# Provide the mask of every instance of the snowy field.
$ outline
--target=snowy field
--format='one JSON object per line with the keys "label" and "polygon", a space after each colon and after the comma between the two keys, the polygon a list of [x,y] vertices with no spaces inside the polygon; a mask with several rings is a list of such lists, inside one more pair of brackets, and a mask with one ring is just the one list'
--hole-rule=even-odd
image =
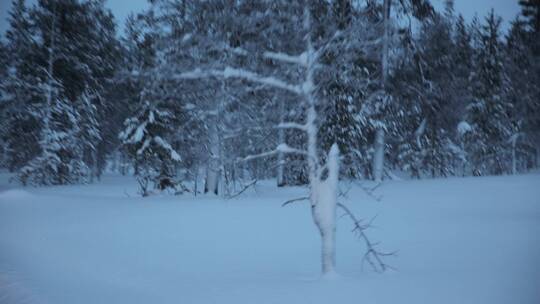
{"label": "snowy field", "polygon": [[277,189],[270,183],[263,183],[239,198],[226,201],[204,196],[156,196],[144,198],[136,196],[136,183],[129,177],[106,176],[100,184],[93,185],[19,189],[7,183],[7,176],[3,174],[0,189],[0,303],[48,303],[52,304],[103,303],[426,303],[540,303],[540,173],[517,176],[385,182],[375,193],[383,197],[379,203],[354,185],[343,200],[362,218],[378,216],[369,236],[381,242],[382,248],[399,251],[397,256],[387,260],[396,270],[381,274],[373,273],[367,264],[362,268],[363,245],[350,233],[351,223],[344,217],[338,222],[337,265],[340,276],[332,279],[320,279],[319,240],[307,203],[302,202],[283,208],[279,205],[286,200],[305,195],[306,188]]}

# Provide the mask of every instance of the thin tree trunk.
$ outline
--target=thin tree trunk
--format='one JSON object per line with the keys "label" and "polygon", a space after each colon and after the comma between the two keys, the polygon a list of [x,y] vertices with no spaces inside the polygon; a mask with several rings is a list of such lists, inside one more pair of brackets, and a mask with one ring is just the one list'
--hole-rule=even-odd
{"label": "thin tree trunk", "polygon": [[[386,86],[388,71],[388,58],[389,36],[389,22],[391,6],[391,0],[384,0],[383,15],[384,30],[383,39],[383,45],[381,65],[381,85],[385,99],[387,94],[386,90]],[[372,161],[372,169],[373,179],[376,181],[381,181],[383,176],[385,147],[385,131],[383,126],[377,126],[374,143],[374,155]]]}
{"label": "thin tree trunk", "polygon": [[540,161],[540,145],[537,145],[536,149],[535,150],[535,163],[534,161],[535,168],[539,168],[540,166],[539,167]]}
{"label": "thin tree trunk", "polygon": [[92,161],[91,178],[91,182],[94,182],[94,178],[97,178],[98,176],[98,162],[97,149],[95,149],[91,151]]}
{"label": "thin tree trunk", "polygon": [[220,170],[219,154],[220,150],[219,145],[219,137],[218,130],[217,121],[214,121],[210,127],[209,131],[210,159],[209,159],[206,171],[205,193],[213,193],[217,195],[218,193]]}
{"label": "thin tree trunk", "polygon": [[[284,169],[285,163],[284,165],[285,160],[283,151],[278,153],[277,176],[277,187],[281,187],[285,185],[284,176]],[[285,129],[283,128],[278,128],[278,144],[285,144]],[[281,100],[279,106],[280,119],[280,123],[283,123],[285,118],[285,113],[284,104],[283,100]]]}
{"label": "thin tree trunk", "polygon": [[373,179],[378,182],[382,181],[384,166],[384,156],[385,150],[384,152],[385,140],[385,133],[383,128],[377,128],[375,135],[374,146],[374,153],[373,157],[372,166]]}
{"label": "thin tree trunk", "polygon": [[516,156],[516,140],[513,140],[512,143],[512,173],[513,175],[517,174],[517,166],[516,161],[517,163]]}
{"label": "thin tree trunk", "polygon": [[44,122],[44,126],[42,132],[43,140],[50,132],[50,125],[51,111],[53,99],[53,86],[54,80],[53,76],[54,70],[54,59],[56,28],[56,5],[54,5],[53,13],[53,17],[51,21],[50,43],[48,51],[47,67],[47,71],[48,77],[47,82],[46,105]]}

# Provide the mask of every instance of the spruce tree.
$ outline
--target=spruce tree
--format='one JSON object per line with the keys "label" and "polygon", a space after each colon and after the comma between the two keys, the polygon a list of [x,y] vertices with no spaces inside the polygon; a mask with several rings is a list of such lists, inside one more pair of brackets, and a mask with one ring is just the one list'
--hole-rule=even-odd
{"label": "spruce tree", "polygon": [[[92,175],[98,175],[97,164],[100,158],[96,154],[96,146],[100,146],[101,137],[91,136],[95,142],[87,142],[89,130],[101,130],[99,123],[105,113],[102,95],[107,81],[114,74],[117,46],[112,15],[105,10],[103,1],[41,0],[29,10],[25,7],[24,1],[14,1],[10,28],[8,32],[8,46],[13,52],[5,89],[13,99],[8,108],[10,120],[7,130],[8,161],[12,170],[19,170],[19,177],[24,181],[33,180],[32,174],[41,175],[45,173],[60,176],[36,177],[37,183],[68,183],[86,181],[86,177],[90,172],[82,167],[93,166]],[[59,159],[74,169],[50,170],[43,156],[55,153],[59,154],[53,159]],[[94,153],[94,157],[87,157],[90,150]],[[62,146],[60,150],[52,147]],[[101,156],[102,164],[105,156]]]}
{"label": "spruce tree", "polygon": [[53,80],[50,84],[53,88],[46,94],[51,94],[50,100],[42,113],[43,121],[39,143],[41,149],[40,153],[27,164],[19,170],[18,175],[19,180],[25,185],[30,184],[35,186],[58,185],[85,182],[89,172],[87,165],[82,160],[83,147],[81,142],[78,137],[80,133],[79,124],[80,119],[77,111],[67,100],[62,98],[60,93],[61,87],[58,82]]}
{"label": "spruce tree", "polygon": [[175,164],[181,161],[181,157],[171,145],[169,142],[174,130],[174,121],[178,118],[175,113],[159,102],[164,93],[160,90],[159,85],[152,85],[141,92],[141,101],[135,115],[127,119],[124,124],[126,129],[120,133],[120,137],[123,147],[128,155],[132,158],[135,164],[135,173],[140,185],[141,195],[146,196],[150,194],[149,184],[152,183],[154,188],[163,190],[166,186],[172,186],[176,191],[176,178]]}
{"label": "spruce tree", "polygon": [[[365,85],[368,79],[374,79],[377,66],[377,60],[367,54],[365,48],[361,48],[344,38],[338,41],[328,49],[323,58],[328,74],[328,78],[321,81],[321,92],[325,101],[319,134],[321,151],[329,151],[333,143],[337,144],[343,156],[342,174],[348,177],[358,177],[366,175],[368,164],[367,159],[369,155],[365,148],[367,144],[368,123],[366,118],[361,115],[362,102],[369,93]],[[364,28],[363,34],[371,32],[367,27],[372,25],[368,22],[364,23],[353,23],[353,13],[367,15],[369,11],[354,11],[349,0],[340,0],[333,3],[331,24],[325,24],[330,29],[342,31],[352,31],[352,27]]]}
{"label": "spruce tree", "polygon": [[[537,83],[540,83],[540,1],[536,0],[521,0],[520,3],[522,10],[519,22],[520,26],[514,30],[516,38],[515,45],[522,45],[516,52],[516,57],[521,55],[521,63],[527,65],[526,69],[513,73],[513,76],[519,77],[521,75],[526,75],[522,82],[522,85],[527,84],[527,90],[521,92],[523,97],[520,108],[523,114],[523,129],[529,140],[537,143],[535,148],[538,160],[540,155],[540,147],[537,142],[540,142],[540,88]],[[509,37],[509,47],[512,47],[511,41],[512,37]]]}
{"label": "spruce tree", "polygon": [[101,126],[98,120],[99,114],[98,116],[97,108],[93,101],[100,98],[97,92],[89,89],[86,89],[78,98],[75,104],[75,110],[77,111],[79,118],[78,123],[80,132],[77,136],[83,148],[83,156],[82,158],[84,162],[90,169],[90,180],[92,180],[100,175],[98,165],[98,149],[99,145],[102,140],[101,130]]}
{"label": "spruce tree", "polygon": [[507,77],[503,65],[503,47],[500,37],[500,28],[501,20],[492,10],[486,18],[485,24],[479,29],[477,39],[478,48],[475,55],[475,72],[472,77],[473,86],[472,101],[467,107],[467,120],[472,127],[472,133],[469,139],[468,154],[472,157],[473,175],[500,174],[507,172],[509,167],[508,158],[509,148],[508,141],[513,132],[513,127],[509,115],[512,105],[503,98],[508,87]]}
{"label": "spruce tree", "polygon": [[34,32],[30,18],[30,14],[24,0],[13,1],[9,19],[9,27],[6,33],[6,76],[2,82],[3,100],[1,108],[2,123],[2,140],[5,145],[5,163],[8,169],[13,172],[21,168],[39,152],[38,141],[40,137],[39,123],[40,119],[39,100],[42,100],[39,75],[41,71],[39,66],[34,64],[39,57],[38,42],[33,39]]}

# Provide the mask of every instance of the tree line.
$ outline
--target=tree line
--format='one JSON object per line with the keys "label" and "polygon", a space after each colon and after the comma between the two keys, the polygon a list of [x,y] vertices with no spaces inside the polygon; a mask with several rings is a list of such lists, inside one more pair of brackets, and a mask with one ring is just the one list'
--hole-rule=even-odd
{"label": "tree line", "polygon": [[[220,0],[202,1],[152,0],[145,11],[127,18],[123,33],[103,0],[41,0],[29,7],[24,0],[14,0],[10,13],[9,28],[0,43],[0,143],[0,164],[16,174],[17,180],[26,185],[53,185],[91,182],[107,170],[137,175],[143,196],[156,189],[172,188],[177,192],[206,192],[231,196],[257,179],[276,178],[278,186],[308,184],[317,168],[324,177],[331,146],[335,143],[341,155],[340,178],[378,180],[393,177],[393,172],[403,171],[415,178],[521,173],[538,167],[540,132],[540,1],[520,0],[522,11],[505,34],[501,28],[501,19],[493,10],[484,18],[474,18],[470,23],[454,11],[452,1],[446,1],[444,11],[435,11],[427,0],[312,0],[296,1]],[[306,26],[306,11],[310,18]]]}

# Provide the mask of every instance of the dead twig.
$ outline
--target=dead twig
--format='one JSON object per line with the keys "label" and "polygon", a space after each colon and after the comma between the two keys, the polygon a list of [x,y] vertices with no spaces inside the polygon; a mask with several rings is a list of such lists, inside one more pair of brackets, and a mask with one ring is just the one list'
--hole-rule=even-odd
{"label": "dead twig", "polygon": [[307,197],[302,197],[289,200],[285,202],[281,205],[283,207],[289,204],[300,201],[309,200],[309,197],[305,196]]}
{"label": "dead twig", "polygon": [[372,187],[368,187],[361,183],[357,182],[355,182],[367,195],[371,197],[378,202],[380,202],[381,201],[383,196],[381,195],[376,195],[375,192],[382,184],[381,182],[377,183],[376,185]]}
{"label": "dead twig", "polygon": [[256,179],[243,186],[243,188],[237,192],[227,196],[227,197],[225,198],[230,199],[234,198],[240,195],[248,189],[256,184],[258,180]]}
{"label": "dead twig", "polygon": [[365,231],[367,228],[371,227],[371,224],[376,217],[376,216],[371,219],[368,223],[364,224],[359,220],[356,217],[350,210],[348,207],[341,203],[337,203],[337,206],[343,210],[348,217],[353,221],[354,227],[352,231],[358,234],[359,238],[363,240],[366,246],[367,250],[362,259],[362,264],[366,261],[370,264],[374,271],[381,273],[389,269],[395,269],[384,262],[383,258],[387,256],[395,256],[396,252],[383,252],[377,249],[378,244],[371,241],[366,234]]}

